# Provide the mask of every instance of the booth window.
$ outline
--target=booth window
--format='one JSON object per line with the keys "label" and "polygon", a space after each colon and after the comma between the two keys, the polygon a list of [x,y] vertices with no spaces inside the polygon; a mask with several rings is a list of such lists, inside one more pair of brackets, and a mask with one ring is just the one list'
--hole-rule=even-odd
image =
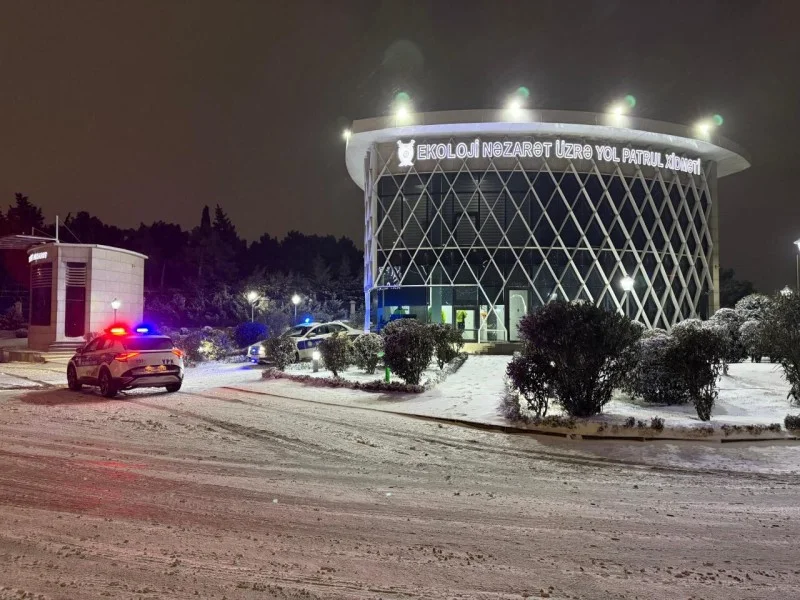
{"label": "booth window", "polygon": [[53,267],[52,263],[42,263],[34,266],[31,271],[31,299],[30,322],[31,326],[49,326],[51,323],[51,310],[52,288]]}
{"label": "booth window", "polygon": [[85,334],[86,295],[87,263],[68,262],[66,272],[66,296],[65,319],[65,337],[79,337]]}

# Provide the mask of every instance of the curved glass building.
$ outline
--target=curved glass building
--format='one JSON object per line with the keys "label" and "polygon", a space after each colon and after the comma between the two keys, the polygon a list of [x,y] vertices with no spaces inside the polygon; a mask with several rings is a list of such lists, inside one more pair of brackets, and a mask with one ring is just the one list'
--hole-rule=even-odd
{"label": "curved glass building", "polygon": [[463,330],[465,339],[477,342],[518,341],[518,321],[532,309],[555,299],[580,300],[629,315],[647,326],[666,328],[685,318],[709,316],[719,305],[716,179],[748,168],[750,162],[739,148],[711,132],[701,135],[683,126],[614,115],[552,111],[521,110],[510,116],[506,111],[462,111],[408,115],[402,122],[393,117],[355,121],[347,146],[346,161],[350,175],[364,191],[365,241],[364,279],[368,326],[377,326],[405,313],[424,321],[448,323]]}

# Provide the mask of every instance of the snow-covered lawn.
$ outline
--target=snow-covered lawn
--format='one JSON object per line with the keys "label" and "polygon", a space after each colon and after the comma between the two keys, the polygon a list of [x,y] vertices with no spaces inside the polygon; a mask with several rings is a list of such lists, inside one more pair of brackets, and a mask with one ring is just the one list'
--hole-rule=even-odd
{"label": "snow-covered lawn", "polygon": [[[367,393],[344,389],[322,390],[285,380],[278,380],[242,386],[249,389],[265,391],[265,385],[275,393],[295,398],[372,408],[387,411],[452,419],[484,424],[536,428],[520,422],[509,421],[499,411],[499,404],[504,392],[505,369],[511,357],[478,355],[469,357],[460,369],[424,393],[414,394]],[[599,425],[606,425],[606,434],[617,432],[632,435],[644,435],[636,430],[611,429],[611,425],[621,425],[630,416],[649,425],[651,417],[662,417],[665,427],[664,436],[673,435],[676,431],[710,425],[718,430],[722,425],[767,425],[782,422],[787,414],[800,414],[800,407],[793,407],[786,397],[788,388],[778,365],[748,363],[731,364],[729,375],[719,377],[719,398],[712,412],[712,422],[704,423],[698,419],[693,405],[663,406],[645,405],[618,392],[601,414],[582,422],[574,433],[595,434]],[[357,381],[369,381],[382,377],[382,371],[370,376],[351,369],[343,375]],[[293,367],[292,372],[326,377],[331,374],[325,370],[314,375],[309,364]],[[562,414],[557,406],[551,405],[548,415]],[[426,376],[432,376],[439,369],[433,364]],[[646,435],[656,433],[648,428]]]}
{"label": "snow-covered lawn", "polygon": [[[378,366],[374,374],[368,374],[355,366],[351,366],[339,373],[340,377],[348,381],[363,383],[367,383],[378,380],[383,381],[385,377],[385,373],[383,368]],[[329,378],[333,377],[332,372],[322,367],[317,372],[313,372],[312,363],[308,362],[301,362],[287,366],[286,372],[292,374],[305,375],[317,378]],[[431,361],[428,367],[421,376],[419,384],[424,386],[431,382],[437,382],[441,377],[441,373],[435,361]],[[393,381],[403,381],[399,377],[393,374],[390,379]]]}

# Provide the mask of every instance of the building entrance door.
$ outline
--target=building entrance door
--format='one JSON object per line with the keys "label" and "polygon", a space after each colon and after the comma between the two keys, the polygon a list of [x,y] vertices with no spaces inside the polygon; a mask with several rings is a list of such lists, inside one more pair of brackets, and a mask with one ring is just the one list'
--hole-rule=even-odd
{"label": "building entrance door", "polygon": [[529,294],[528,290],[509,290],[509,325],[510,341],[520,341],[519,328],[520,320],[527,314],[529,301]]}

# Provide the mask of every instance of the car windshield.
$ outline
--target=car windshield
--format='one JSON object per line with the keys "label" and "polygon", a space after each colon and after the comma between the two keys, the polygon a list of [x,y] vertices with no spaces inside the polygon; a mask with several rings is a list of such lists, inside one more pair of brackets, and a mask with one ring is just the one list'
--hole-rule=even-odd
{"label": "car windshield", "polygon": [[284,335],[288,337],[300,337],[306,334],[310,330],[310,326],[297,326],[287,331]]}
{"label": "car windshield", "polygon": [[162,336],[143,336],[141,337],[129,337],[122,340],[124,348],[129,351],[167,350],[173,349],[173,344],[170,338]]}

